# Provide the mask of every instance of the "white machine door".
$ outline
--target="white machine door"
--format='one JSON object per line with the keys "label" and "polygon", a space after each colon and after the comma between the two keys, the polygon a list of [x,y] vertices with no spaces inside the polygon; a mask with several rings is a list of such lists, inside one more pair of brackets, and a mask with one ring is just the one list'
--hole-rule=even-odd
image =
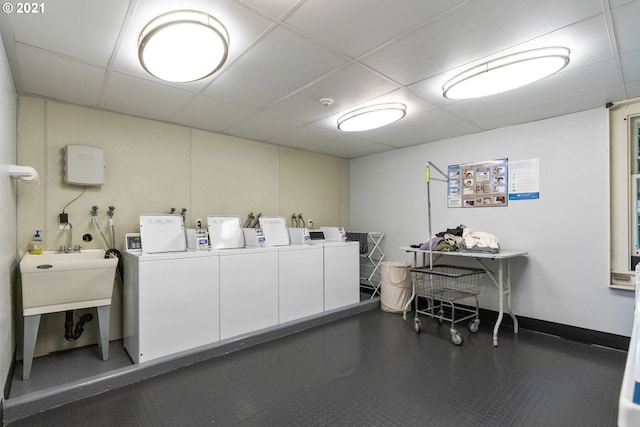
{"label": "white machine door", "polygon": [[171,259],[143,262],[139,263],[139,318],[140,362],[146,361],[215,342],[219,340],[219,281],[218,277],[219,267],[219,256]]}

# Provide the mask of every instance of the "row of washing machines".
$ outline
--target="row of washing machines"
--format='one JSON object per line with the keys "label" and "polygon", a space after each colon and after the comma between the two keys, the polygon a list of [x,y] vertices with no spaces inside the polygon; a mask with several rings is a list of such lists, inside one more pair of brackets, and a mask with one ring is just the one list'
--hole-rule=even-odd
{"label": "row of washing machines", "polygon": [[[171,240],[181,240],[167,221],[181,222],[174,217],[141,218],[141,236],[128,236],[127,251],[124,255],[125,270],[124,291],[124,345],[134,363],[140,363],[192,349],[354,304],[359,303],[359,242],[344,241],[340,235],[327,239],[315,239],[315,242],[247,246],[231,248],[215,248],[215,242],[205,248],[172,250]],[[161,243],[162,250],[157,250],[144,243],[155,239]]]}

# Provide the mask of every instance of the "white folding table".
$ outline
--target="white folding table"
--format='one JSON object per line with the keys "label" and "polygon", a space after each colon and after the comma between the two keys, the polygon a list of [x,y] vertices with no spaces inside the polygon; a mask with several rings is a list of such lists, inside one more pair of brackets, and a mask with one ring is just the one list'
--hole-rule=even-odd
{"label": "white folding table", "polygon": [[[514,329],[514,333],[518,334],[518,324],[516,316],[513,313],[511,307],[511,290],[510,269],[509,262],[511,258],[522,256],[526,256],[528,252],[522,251],[502,250],[498,253],[468,252],[446,252],[423,250],[417,248],[407,247],[400,247],[399,249],[404,251],[413,253],[414,257],[414,266],[424,266],[428,265],[426,256],[431,252],[432,262],[437,261],[441,256],[472,258],[480,265],[498,288],[499,302],[499,312],[497,320],[493,330],[493,345],[497,347],[498,343],[498,331],[502,321],[504,313],[504,301],[506,296],[507,310],[513,321]],[[410,299],[405,306],[403,310],[403,317],[406,321],[406,314],[415,296],[415,287],[412,287],[413,291]],[[491,270],[487,262],[489,260],[495,260],[497,263],[497,271]],[[422,263],[418,265],[418,255],[422,253]]]}

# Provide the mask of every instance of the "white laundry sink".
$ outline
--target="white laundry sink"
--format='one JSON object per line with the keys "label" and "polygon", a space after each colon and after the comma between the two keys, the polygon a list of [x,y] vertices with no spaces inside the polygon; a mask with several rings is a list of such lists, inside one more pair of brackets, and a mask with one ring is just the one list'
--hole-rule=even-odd
{"label": "white laundry sink", "polygon": [[62,311],[99,306],[110,305],[111,301],[116,267],[118,262],[118,258],[105,258],[105,251],[99,249],[68,253],[62,253],[54,251],[45,251],[41,254],[25,254],[20,263],[20,267],[22,282],[22,294],[23,316],[27,316]]}

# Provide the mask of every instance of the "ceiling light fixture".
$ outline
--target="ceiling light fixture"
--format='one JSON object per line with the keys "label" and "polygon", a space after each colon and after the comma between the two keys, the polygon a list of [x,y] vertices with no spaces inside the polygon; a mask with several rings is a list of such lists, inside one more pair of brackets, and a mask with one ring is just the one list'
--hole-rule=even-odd
{"label": "ceiling light fixture", "polygon": [[350,132],[363,131],[377,128],[391,124],[403,118],[406,114],[406,105],[399,103],[384,103],[360,108],[349,112],[341,116],[337,121],[339,129],[346,132]]}
{"label": "ceiling light fixture", "polygon": [[520,52],[495,59],[476,66],[457,75],[446,82],[443,86],[443,96],[450,99],[464,99],[481,97],[503,92],[529,84],[547,77],[563,69],[569,62],[570,49],[563,47],[546,47]]}
{"label": "ceiling light fixture", "polygon": [[138,42],[138,53],[140,63],[147,72],[160,79],[172,82],[187,82],[199,80],[209,76],[219,69],[224,63],[228,55],[229,36],[227,30],[221,22],[207,13],[190,10],[181,10],[166,13],[155,18],[146,25],[140,34]]}

